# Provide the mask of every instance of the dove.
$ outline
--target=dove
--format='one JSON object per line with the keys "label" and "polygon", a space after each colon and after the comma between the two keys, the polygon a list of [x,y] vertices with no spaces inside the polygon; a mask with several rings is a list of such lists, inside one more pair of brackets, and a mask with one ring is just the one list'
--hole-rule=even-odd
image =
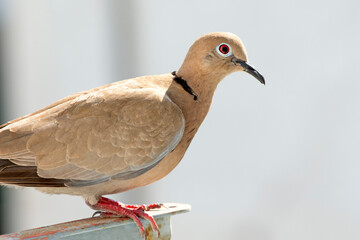
{"label": "dove", "polygon": [[42,192],[52,194],[65,194],[81,196],[92,209],[100,211],[100,216],[124,216],[132,218],[137,225],[142,236],[146,236],[140,218],[148,219],[154,231],[159,234],[158,226],[152,216],[144,211],[161,207],[161,204],[139,205],[128,205],[108,199],[103,195],[114,194],[147,185],[164,177],[176,167],[184,155],[209,110],[216,87],[223,78],[233,72],[242,71],[250,74],[265,85],[264,77],[248,63],[247,53],[241,40],[235,34],[223,32],[214,32],[202,36],[192,44],[180,68],[176,71],[166,74],[140,77],[124,80],[71,95],[33,113],[8,122],[0,126],[0,184],[8,186],[33,187]]}

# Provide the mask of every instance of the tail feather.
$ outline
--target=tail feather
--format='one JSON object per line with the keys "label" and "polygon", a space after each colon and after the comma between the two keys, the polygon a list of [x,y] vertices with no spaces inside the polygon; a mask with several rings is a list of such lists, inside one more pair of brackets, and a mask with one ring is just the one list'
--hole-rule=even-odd
{"label": "tail feather", "polygon": [[26,187],[65,187],[65,185],[69,180],[50,178],[43,178],[37,175],[37,166],[20,166],[6,159],[0,159],[0,184],[5,184],[16,185]]}

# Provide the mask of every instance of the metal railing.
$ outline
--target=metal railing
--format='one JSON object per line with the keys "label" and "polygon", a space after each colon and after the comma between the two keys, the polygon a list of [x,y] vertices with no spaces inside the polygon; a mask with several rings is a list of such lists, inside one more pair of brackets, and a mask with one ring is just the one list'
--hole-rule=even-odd
{"label": "metal railing", "polygon": [[[145,239],[141,235],[137,226],[131,219],[118,217],[108,218],[93,217],[49,226],[17,232],[0,236],[0,240],[18,239],[27,240],[50,240],[54,239],[79,240],[108,240],[112,239],[125,240],[141,240]],[[167,203],[162,208],[149,211],[147,211],[148,214],[153,216],[158,225],[160,232],[160,236],[158,239],[156,232],[152,231],[151,224],[147,221],[142,219],[146,234],[146,239],[149,240],[153,239],[166,240],[171,239],[171,225],[170,218],[173,215],[190,211],[190,205],[185,204]]]}

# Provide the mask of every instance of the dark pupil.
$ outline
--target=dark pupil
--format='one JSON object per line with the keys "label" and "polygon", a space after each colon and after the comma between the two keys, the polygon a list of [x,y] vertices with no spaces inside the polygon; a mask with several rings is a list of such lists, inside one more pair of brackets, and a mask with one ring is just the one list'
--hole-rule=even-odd
{"label": "dark pupil", "polygon": [[220,51],[225,54],[228,53],[229,50],[227,46],[226,45],[222,45],[220,48]]}

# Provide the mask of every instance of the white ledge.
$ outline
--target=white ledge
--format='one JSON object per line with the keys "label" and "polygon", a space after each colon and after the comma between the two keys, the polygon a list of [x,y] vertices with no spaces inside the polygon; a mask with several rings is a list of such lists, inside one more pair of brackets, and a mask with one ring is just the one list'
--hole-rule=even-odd
{"label": "white ledge", "polygon": [[[128,218],[107,218],[93,217],[49,226],[26,230],[20,232],[2,235],[0,236],[0,240],[18,239],[31,240],[50,240],[54,239],[79,240],[108,240],[112,239],[127,240],[143,240],[138,228],[132,220]],[[174,203],[165,203],[163,208],[146,211],[148,214],[153,216],[160,230],[160,238],[157,238],[157,234],[153,232],[150,223],[142,218],[141,220],[145,229],[147,237],[147,240],[155,239],[164,240],[169,240],[171,237],[171,230],[170,217],[173,215],[190,211],[191,205]]]}

